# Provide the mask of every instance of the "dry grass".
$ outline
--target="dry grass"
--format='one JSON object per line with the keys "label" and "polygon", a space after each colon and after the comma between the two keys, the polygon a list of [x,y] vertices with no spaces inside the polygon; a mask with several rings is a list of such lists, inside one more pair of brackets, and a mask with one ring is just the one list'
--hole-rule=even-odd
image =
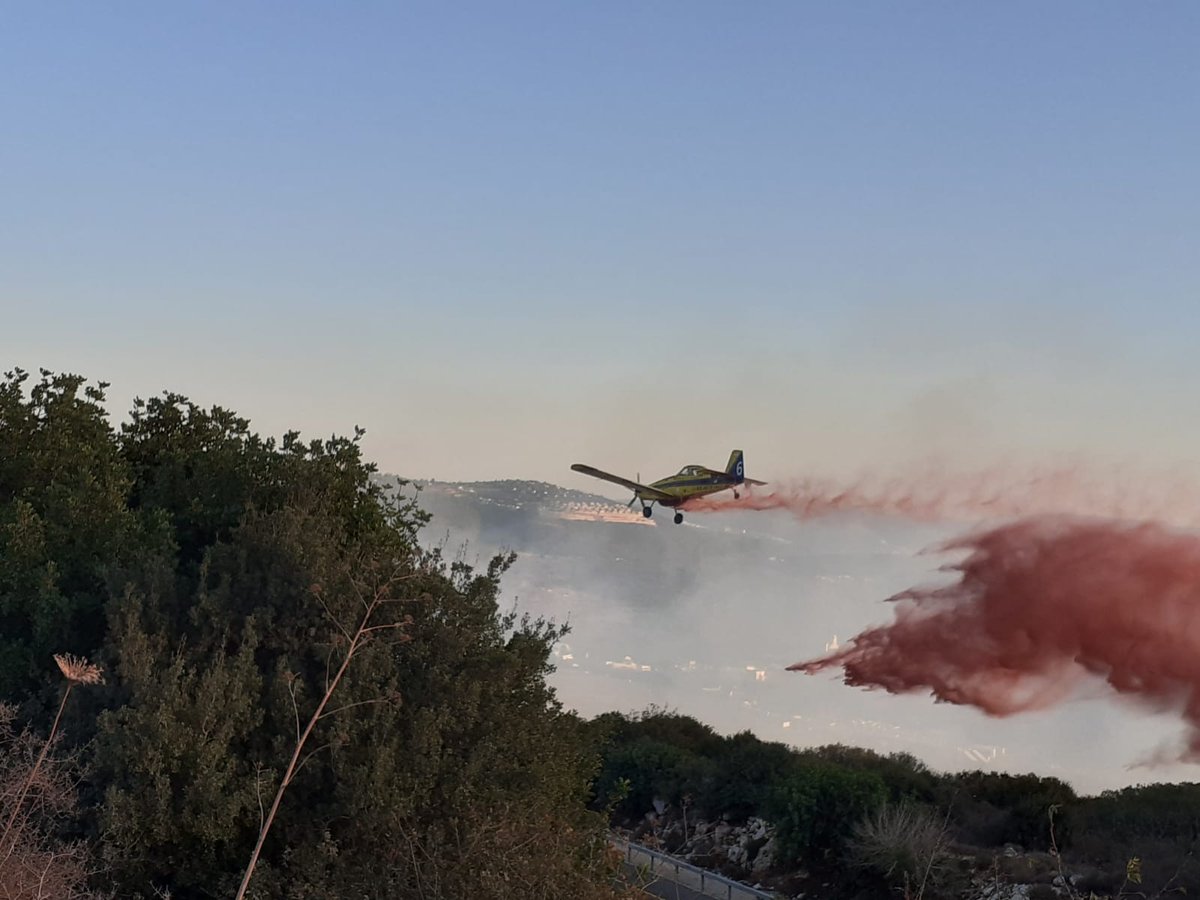
{"label": "dry grass", "polygon": [[54,657],[67,682],[51,732],[43,742],[28,730],[15,731],[15,709],[0,703],[0,811],[6,822],[0,841],[0,900],[90,900],[99,896],[87,889],[89,870],[87,848],[81,843],[63,843],[53,839],[54,824],[75,811],[77,801],[71,761],[54,757],[48,752],[56,743],[62,712],[74,686],[104,683],[99,667],[70,655]]}
{"label": "dry grass", "polygon": [[877,872],[892,884],[905,886],[906,896],[921,897],[940,872],[939,864],[945,856],[947,841],[946,824],[926,808],[902,804],[886,805],[856,825],[848,845],[849,859],[859,867]]}

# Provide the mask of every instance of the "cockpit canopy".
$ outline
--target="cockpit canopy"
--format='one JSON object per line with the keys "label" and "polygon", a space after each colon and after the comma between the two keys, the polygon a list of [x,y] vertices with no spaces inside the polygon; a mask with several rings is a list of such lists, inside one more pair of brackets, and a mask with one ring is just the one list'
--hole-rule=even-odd
{"label": "cockpit canopy", "polygon": [[706,474],[707,470],[705,467],[696,465],[689,465],[682,468],[678,474],[682,476],[701,475]]}

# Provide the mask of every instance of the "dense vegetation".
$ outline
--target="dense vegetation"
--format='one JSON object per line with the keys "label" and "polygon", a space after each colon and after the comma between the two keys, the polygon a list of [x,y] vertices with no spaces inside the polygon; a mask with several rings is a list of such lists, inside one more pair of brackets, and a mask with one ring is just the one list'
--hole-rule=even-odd
{"label": "dense vegetation", "polygon": [[1193,858],[1200,832],[1200,784],[1158,784],[1082,797],[1056,778],[989,772],[935,773],[908,754],[885,755],[840,744],[803,750],[760,740],[748,732],[723,737],[693,718],[655,708],[632,717],[611,712],[592,721],[605,744],[604,763],[596,782],[598,802],[610,802],[616,822],[647,842],[661,841],[669,851],[683,851],[701,821],[739,823],[756,816],[774,825],[774,870],[780,883],[804,886],[785,877],[790,872],[814,873],[825,896],[888,897],[900,891],[931,897],[966,897],[971,881],[1020,881],[1037,884],[1048,892],[1059,878],[1059,891],[1043,896],[1147,896],[1200,891],[1200,867]]}
{"label": "dense vegetation", "polygon": [[[596,758],[582,723],[562,710],[545,682],[556,626],[500,613],[499,580],[511,560],[497,557],[483,572],[418,545],[424,513],[375,487],[356,437],[314,441],[262,438],[232,411],[199,407],[174,393],[135,403],[127,421],[114,429],[105,410],[105,385],[44,371],[37,381],[17,370],[0,381],[0,786],[4,829],[0,844],[0,894],[31,897],[40,872],[55,874],[54,897],[113,890],[120,897],[234,897],[261,834],[263,848],[245,896],[261,898],[609,897],[604,818],[585,807]],[[37,754],[53,728],[56,744],[43,764]]]}

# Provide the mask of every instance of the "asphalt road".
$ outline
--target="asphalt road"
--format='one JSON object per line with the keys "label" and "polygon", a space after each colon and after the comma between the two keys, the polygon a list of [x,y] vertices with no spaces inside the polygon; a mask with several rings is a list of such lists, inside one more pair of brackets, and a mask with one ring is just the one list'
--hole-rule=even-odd
{"label": "asphalt road", "polygon": [[[656,878],[653,882],[639,886],[649,896],[661,898],[665,900],[712,900],[711,895],[703,894],[672,881]],[[636,867],[626,863],[623,868],[631,883],[637,883],[638,871]]]}

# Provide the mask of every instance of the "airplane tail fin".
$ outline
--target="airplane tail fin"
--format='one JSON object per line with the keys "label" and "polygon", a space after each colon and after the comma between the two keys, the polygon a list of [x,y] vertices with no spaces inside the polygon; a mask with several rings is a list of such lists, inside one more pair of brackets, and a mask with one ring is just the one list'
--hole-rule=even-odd
{"label": "airplane tail fin", "polygon": [[734,476],[736,483],[742,483],[744,480],[744,458],[742,450],[735,450],[731,453],[726,470],[726,474]]}

